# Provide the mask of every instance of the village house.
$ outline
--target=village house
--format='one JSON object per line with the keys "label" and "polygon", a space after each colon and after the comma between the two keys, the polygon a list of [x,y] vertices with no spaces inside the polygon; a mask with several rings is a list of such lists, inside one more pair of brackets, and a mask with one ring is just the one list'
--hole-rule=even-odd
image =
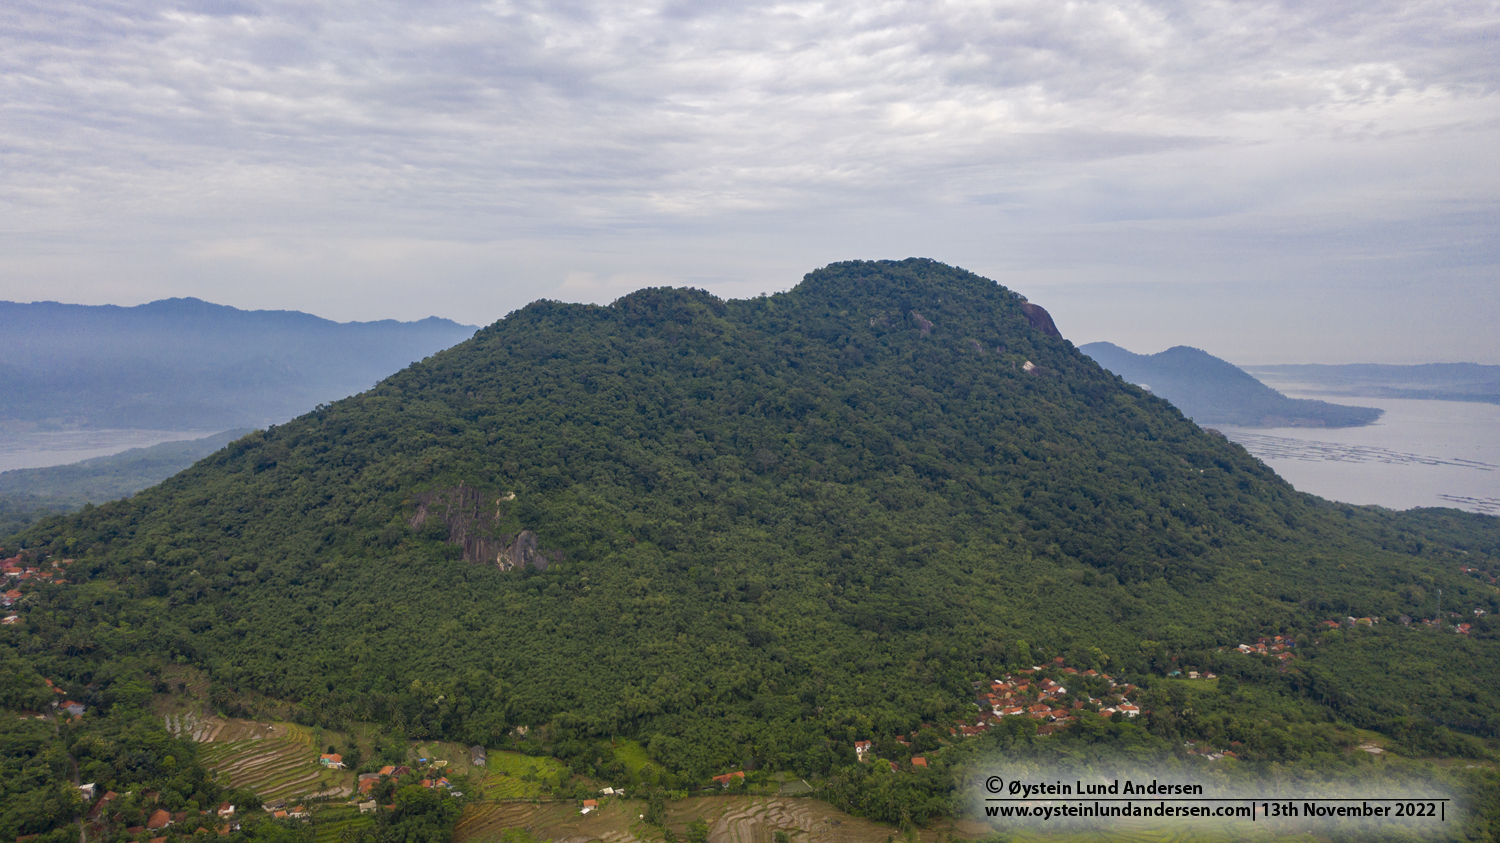
{"label": "village house", "polygon": [[158,809],[149,817],[146,827],[149,830],[156,830],[167,827],[173,824],[173,819],[171,814],[167,811],[163,809]]}
{"label": "village house", "polygon": [[585,814],[590,813],[598,808],[598,804],[597,800],[590,799],[583,801],[580,813]]}
{"label": "village house", "polygon": [[726,789],[735,779],[743,780],[745,776],[744,771],[733,771],[733,772],[713,777],[713,781]]}
{"label": "village house", "polygon": [[475,745],[470,748],[470,762],[471,766],[485,766],[487,763],[487,757],[484,747]]}
{"label": "village house", "polygon": [[235,806],[229,802],[224,802],[217,808],[216,813],[219,818],[227,819],[234,816],[235,812]]}
{"label": "village house", "polygon": [[88,816],[92,820],[97,819],[114,800],[118,798],[118,794],[112,791],[108,791],[104,795],[90,810]]}
{"label": "village house", "polygon": [[862,762],[866,760],[867,754],[871,751],[873,746],[872,741],[866,740],[855,742],[854,746],[856,752],[857,760]]}
{"label": "village house", "polygon": [[324,754],[320,756],[319,762],[324,766],[333,769],[344,769],[344,763],[341,755],[336,753]]}

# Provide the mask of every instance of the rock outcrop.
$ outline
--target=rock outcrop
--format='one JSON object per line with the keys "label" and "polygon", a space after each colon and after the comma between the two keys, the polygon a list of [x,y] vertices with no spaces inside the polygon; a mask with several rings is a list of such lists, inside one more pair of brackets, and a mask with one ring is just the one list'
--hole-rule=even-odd
{"label": "rock outcrop", "polygon": [[528,566],[540,571],[546,570],[550,559],[538,549],[536,533],[525,529],[496,555],[495,562],[501,570],[511,570]]}
{"label": "rock outcrop", "polygon": [[[536,570],[545,570],[551,561],[560,561],[561,553],[540,551],[536,534],[524,529],[517,537],[495,532],[499,503],[514,499],[514,494],[500,497],[490,504],[487,496],[474,488],[461,485],[455,488],[426,492],[415,497],[416,511],[408,522],[411,527],[419,530],[434,520],[444,525],[446,542],[461,547],[463,560],[475,563],[496,564],[502,571],[528,566]],[[492,514],[491,506],[498,507]]]}
{"label": "rock outcrop", "polygon": [[1023,302],[1020,306],[1029,323],[1034,328],[1049,336],[1058,337],[1062,336],[1056,327],[1049,313],[1041,306],[1028,302]]}

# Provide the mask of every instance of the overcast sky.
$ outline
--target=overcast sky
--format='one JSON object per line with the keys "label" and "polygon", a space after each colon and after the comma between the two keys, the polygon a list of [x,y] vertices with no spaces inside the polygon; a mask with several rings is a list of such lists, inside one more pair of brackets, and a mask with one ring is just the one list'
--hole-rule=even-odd
{"label": "overcast sky", "polygon": [[8,0],[0,17],[0,299],[130,304],[183,294],[245,308],[299,309],[340,320],[441,316],[485,324],[536,298],[607,302],[641,285],[694,285],[731,298],[785,289],[823,263],[854,258],[932,257],[991,277],[1047,307],[1075,343],[1106,339],[1143,353],[1187,343],[1240,363],[1500,361],[1500,7],[1492,2],[1214,2],[588,2]]}

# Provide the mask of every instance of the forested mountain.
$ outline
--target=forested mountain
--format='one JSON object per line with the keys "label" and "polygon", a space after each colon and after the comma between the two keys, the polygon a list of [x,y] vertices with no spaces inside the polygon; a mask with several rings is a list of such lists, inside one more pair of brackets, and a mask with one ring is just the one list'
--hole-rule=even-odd
{"label": "forested mountain", "polygon": [[1500,403],[1500,366],[1468,363],[1410,365],[1360,364],[1326,365],[1316,364],[1245,366],[1246,371],[1256,377],[1282,384],[1289,389],[1299,388],[1350,396],[1383,397],[1411,399],[1469,401]]}
{"label": "forested mountain", "polygon": [[1317,400],[1288,398],[1232,364],[1198,349],[1180,345],[1152,355],[1139,355],[1105,341],[1083,345],[1080,350],[1110,371],[1130,382],[1147,388],[1155,394],[1169,401],[1187,416],[1202,424],[1227,424],[1251,427],[1313,426],[1320,427],[1345,427],[1369,424],[1381,416],[1379,409],[1347,406]]}
{"label": "forested mountain", "polygon": [[356,393],[412,362],[468,338],[475,329],[442,319],[340,323],[293,311],[249,311],[181,297],[130,307],[0,302],[0,420],[77,426],[185,430],[257,426],[284,421],[319,404]]}
{"label": "forested mountain", "polygon": [[[643,289],[605,307],[538,301],[360,394],[243,439],[137,496],[39,524],[23,537],[29,555],[73,558],[69,585],[37,585],[23,603],[23,623],[0,640],[43,675],[86,689],[108,683],[115,660],[143,655],[204,666],[223,705],[250,690],[295,702],[311,722],[378,721],[409,737],[441,736],[490,746],[511,741],[514,727],[545,725],[549,749],[594,770],[593,740],[637,736],[674,786],[740,765],[824,775],[854,763],[851,741],[973,721],[974,682],[1055,657],[1150,684],[1181,664],[1213,665],[1249,687],[1190,705],[1164,691],[1140,725],[1092,723],[1084,741],[1160,740],[1166,752],[1190,735],[1240,741],[1246,757],[1290,761],[1339,750],[1324,729],[1333,721],[1384,731],[1413,752],[1480,753],[1500,732],[1496,589],[1459,567],[1500,572],[1500,521],[1448,511],[1402,514],[1337,505],[1297,492],[1239,446],[1203,431],[1166,402],[1106,372],[1064,339],[1033,327],[1019,295],[962,269],[915,260],[831,264],[786,293],[734,302],[686,289]],[[1282,666],[1217,652],[1258,636],[1304,630],[1329,617],[1430,615],[1437,587],[1450,610],[1486,609],[1468,636],[1385,624]]]}

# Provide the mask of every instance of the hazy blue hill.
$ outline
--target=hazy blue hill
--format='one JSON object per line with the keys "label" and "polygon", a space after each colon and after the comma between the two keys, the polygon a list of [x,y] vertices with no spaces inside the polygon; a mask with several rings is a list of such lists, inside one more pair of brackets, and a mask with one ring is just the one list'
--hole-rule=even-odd
{"label": "hazy blue hill", "polygon": [[414,322],[339,323],[295,311],[247,311],[190,298],[176,298],[132,307],[0,302],[0,419],[94,427],[193,429],[256,426],[282,421],[324,403],[366,389],[386,375],[470,336],[475,328],[432,317]]}
{"label": "hazy blue hill", "polygon": [[1245,366],[1246,372],[1289,389],[1305,389],[1354,397],[1375,397],[1469,401],[1500,403],[1500,366],[1470,363],[1407,365],[1361,364],[1330,365],[1314,364]]}
{"label": "hazy blue hill", "polygon": [[1381,416],[1379,409],[1343,406],[1322,401],[1288,398],[1232,364],[1198,349],[1179,345],[1153,355],[1139,355],[1106,341],[1083,345],[1080,350],[1109,370],[1130,382],[1147,387],[1155,394],[1169,401],[1200,424],[1229,424],[1248,427],[1298,426],[1345,427],[1368,424]]}

